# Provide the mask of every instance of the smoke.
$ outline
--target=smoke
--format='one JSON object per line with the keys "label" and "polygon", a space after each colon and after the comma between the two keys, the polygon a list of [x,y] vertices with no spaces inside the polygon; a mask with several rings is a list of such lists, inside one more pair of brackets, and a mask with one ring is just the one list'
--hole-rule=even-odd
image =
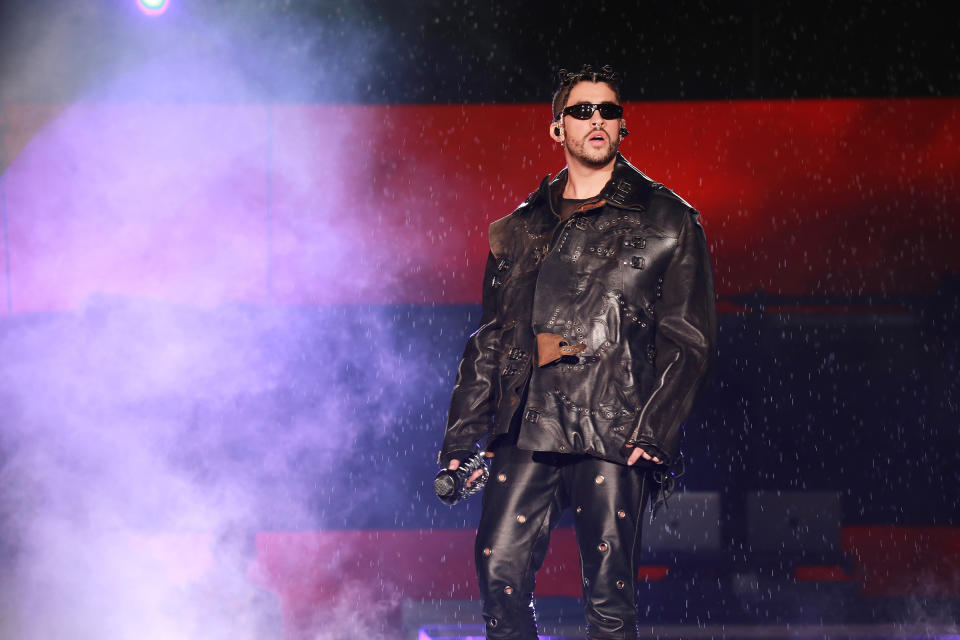
{"label": "smoke", "polygon": [[912,594],[904,599],[902,618],[916,629],[915,633],[921,633],[928,637],[942,638],[946,640],[960,637],[960,605],[953,596],[960,588],[960,577],[941,566],[932,569],[928,568],[918,571],[913,577]]}
{"label": "smoke", "polygon": [[[396,420],[381,388],[413,393],[397,375],[414,375],[394,358],[381,358],[381,369],[373,352],[356,346],[356,324],[344,321],[349,311],[340,309],[297,316],[247,308],[199,311],[162,304],[104,299],[74,315],[22,319],[7,326],[2,339],[3,441],[4,531],[13,537],[15,563],[5,594],[20,603],[16,637],[158,637],[235,635],[242,619],[223,605],[233,591],[265,603],[264,615],[279,617],[275,595],[260,593],[248,574],[256,530],[313,528],[362,508],[365,500],[354,491],[325,508],[314,507],[327,488],[342,489],[346,463],[367,457],[362,442],[378,441]],[[394,349],[389,323],[375,315],[361,329],[379,348]],[[351,618],[373,614],[368,606],[351,613]],[[353,365],[358,361],[375,367],[362,372]],[[338,620],[324,616],[322,629]]]}
{"label": "smoke", "polygon": [[[281,604],[256,561],[255,533],[343,524],[364,507],[364,491],[400,491],[350,484],[398,422],[396,397],[416,394],[426,373],[420,360],[407,358],[391,312],[360,304],[396,287],[396,277],[381,267],[387,245],[367,242],[370,220],[384,217],[350,187],[366,180],[359,137],[371,124],[324,106],[303,116],[253,98],[306,84],[335,102],[350,102],[352,87],[363,83],[362,61],[379,47],[376,32],[340,21],[335,36],[350,47],[325,48],[332,27],[305,28],[294,14],[241,3],[218,15],[213,4],[170,11],[168,24],[143,22],[130,10],[116,23],[131,34],[111,40],[111,51],[82,33],[109,8],[106,4],[75,3],[71,10],[24,28],[44,35],[22,45],[17,65],[4,66],[4,85],[19,95],[41,96],[63,79],[57,61],[69,45],[101,63],[75,84],[79,98],[33,139],[2,177],[9,234],[11,313],[0,324],[0,555],[2,559],[0,636],[23,638],[280,638]],[[352,584],[310,626],[321,637],[376,637],[392,602],[377,585]]]}
{"label": "smoke", "polygon": [[[64,96],[73,95],[75,99],[112,97],[121,101],[197,101],[292,100],[310,95],[310,102],[345,103],[367,88],[385,42],[382,18],[360,5],[345,7],[330,3],[293,3],[288,0],[254,0],[226,3],[219,0],[168,1],[169,11],[156,18],[148,18],[137,8],[137,0],[92,0],[82,3],[51,0],[42,3],[10,2],[0,8],[2,44],[0,102],[62,102]],[[169,69],[163,78],[141,72],[146,67]]]}

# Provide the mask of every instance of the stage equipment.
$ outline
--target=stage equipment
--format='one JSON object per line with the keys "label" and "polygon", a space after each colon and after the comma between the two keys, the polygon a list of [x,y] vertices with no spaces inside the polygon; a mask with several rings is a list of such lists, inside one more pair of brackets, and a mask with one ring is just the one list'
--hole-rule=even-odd
{"label": "stage equipment", "polygon": [[152,16],[159,15],[167,11],[171,0],[137,0],[137,3],[140,9],[146,14]]}
{"label": "stage equipment", "polygon": [[719,553],[723,546],[720,529],[721,513],[721,500],[719,492],[696,492],[687,491],[675,493],[669,500],[666,507],[661,509],[651,524],[644,527],[642,543],[647,554],[674,554],[678,553],[701,554]]}
{"label": "stage equipment", "polygon": [[754,559],[790,556],[815,559],[819,561],[834,560],[841,552],[841,501],[839,492],[789,491],[760,491],[747,495],[748,540]]}

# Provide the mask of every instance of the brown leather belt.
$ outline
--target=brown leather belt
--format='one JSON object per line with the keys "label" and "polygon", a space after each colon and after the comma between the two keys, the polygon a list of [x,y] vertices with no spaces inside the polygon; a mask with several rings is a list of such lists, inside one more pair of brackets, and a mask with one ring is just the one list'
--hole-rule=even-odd
{"label": "brown leather belt", "polygon": [[582,352],[586,349],[586,345],[582,343],[574,345],[570,345],[564,336],[556,334],[544,333],[536,334],[538,358],[538,366],[542,367],[548,364],[558,361],[564,356],[571,356],[576,355]]}

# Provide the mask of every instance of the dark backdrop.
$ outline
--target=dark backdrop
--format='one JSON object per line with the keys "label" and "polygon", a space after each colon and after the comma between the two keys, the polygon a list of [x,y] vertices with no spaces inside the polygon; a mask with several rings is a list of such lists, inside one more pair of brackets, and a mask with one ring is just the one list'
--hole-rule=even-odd
{"label": "dark backdrop", "polygon": [[[314,102],[421,103],[540,102],[553,90],[555,69],[588,63],[610,63],[626,76],[625,100],[805,98],[809,97],[948,96],[960,92],[960,55],[957,35],[960,8],[948,2],[843,1],[615,2],[607,0],[580,3],[438,0],[334,2],[318,0],[241,2],[215,0],[173,1],[169,13],[151,21],[143,19],[134,3],[91,0],[79,14],[61,0],[8,1],[0,7],[0,63],[4,100],[65,102],[98,81],[107,72],[175,46],[162,24],[179,23],[187,28],[216,24],[217,39],[176,40],[175,48],[208,52],[222,50],[256,79],[243,96],[227,95],[210,86],[208,98]],[[42,41],[49,54],[43,65],[44,81],[19,77],[24,52]],[[277,65],[302,71],[296,78],[277,72]],[[56,42],[44,42],[55,24],[58,29]]]}

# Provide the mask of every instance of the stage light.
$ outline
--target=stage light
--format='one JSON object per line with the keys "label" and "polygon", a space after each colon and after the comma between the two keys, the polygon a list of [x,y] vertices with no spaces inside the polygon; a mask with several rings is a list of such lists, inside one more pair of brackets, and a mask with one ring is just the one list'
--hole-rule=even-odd
{"label": "stage light", "polygon": [[136,0],[139,7],[145,14],[153,16],[159,15],[165,12],[169,8],[170,0]]}

